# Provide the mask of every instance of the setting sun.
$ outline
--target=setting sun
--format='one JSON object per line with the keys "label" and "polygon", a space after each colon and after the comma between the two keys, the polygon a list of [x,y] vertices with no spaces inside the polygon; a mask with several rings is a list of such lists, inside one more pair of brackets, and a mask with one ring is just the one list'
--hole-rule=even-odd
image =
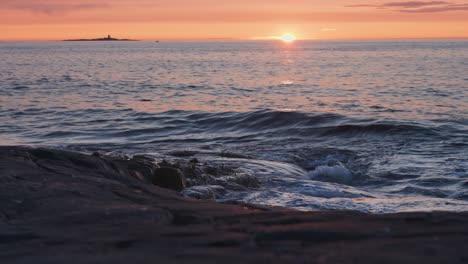
{"label": "setting sun", "polygon": [[296,37],[292,34],[287,33],[289,34],[284,34],[281,38],[282,41],[290,43],[291,42],[295,41],[296,39]]}

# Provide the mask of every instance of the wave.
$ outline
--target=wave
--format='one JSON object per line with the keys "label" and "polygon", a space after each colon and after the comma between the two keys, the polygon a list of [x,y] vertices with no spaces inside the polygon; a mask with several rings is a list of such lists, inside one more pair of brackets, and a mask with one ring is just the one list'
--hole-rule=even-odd
{"label": "wave", "polygon": [[[309,113],[290,111],[265,110],[246,112],[218,112],[184,111],[176,110],[159,113],[151,113],[137,112],[131,109],[126,109],[118,111],[98,110],[61,111],[60,109],[28,109],[21,111],[5,110],[1,112],[15,117],[9,125],[22,126],[30,137],[33,130],[35,140],[42,138],[49,140],[55,135],[62,137],[69,134],[85,134],[90,138],[94,135],[98,139],[104,135],[108,137],[133,140],[137,143],[142,143],[141,138],[151,143],[151,138],[157,141],[166,140],[191,139],[203,138],[207,140],[214,139],[221,141],[225,138],[229,142],[257,139],[264,140],[286,138],[299,141],[310,139],[328,140],[335,138],[347,139],[352,138],[378,138],[382,140],[403,138],[410,139],[420,139],[443,140],[454,139],[453,135],[466,135],[466,128],[460,125],[458,120],[454,120],[453,126],[446,119],[440,126],[437,122],[431,124],[390,120],[360,119],[329,113]],[[467,140],[455,138],[454,144],[465,145]],[[73,144],[73,138],[69,139]]]}
{"label": "wave", "polygon": [[[0,109],[0,115],[6,121],[0,131],[0,138],[5,144],[52,146],[87,152],[101,151],[105,153],[146,154],[150,153],[155,157],[180,160],[196,158],[220,168],[237,168],[235,173],[257,178],[261,182],[259,190],[222,191],[218,185],[232,187],[221,181],[207,182],[186,191],[187,196],[243,200],[310,210],[340,208],[374,212],[409,210],[412,202],[405,204],[395,202],[394,197],[426,197],[443,200],[433,200],[429,205],[437,208],[439,202],[455,199],[457,204],[454,208],[466,206],[467,194],[466,147],[468,143],[465,125],[458,120],[427,120],[423,122],[399,120],[363,119],[331,113],[309,113],[294,111],[261,110],[246,112],[216,112],[176,110],[154,113],[123,109],[118,111],[101,109],[75,111],[61,108],[31,108],[20,111],[13,109]],[[418,200],[413,208],[425,208],[425,200]]]}

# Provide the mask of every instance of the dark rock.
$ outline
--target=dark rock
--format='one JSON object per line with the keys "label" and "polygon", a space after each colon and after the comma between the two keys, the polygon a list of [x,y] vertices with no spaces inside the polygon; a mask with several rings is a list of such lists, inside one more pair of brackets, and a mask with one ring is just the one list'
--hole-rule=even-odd
{"label": "dark rock", "polygon": [[0,245],[3,244],[7,244],[25,240],[39,239],[40,237],[34,234],[30,233],[17,233],[13,234],[0,234]]}
{"label": "dark rock", "polygon": [[181,169],[183,171],[184,175],[188,178],[193,178],[191,179],[197,178],[201,178],[204,173],[204,171],[200,168],[196,166],[195,167],[193,163],[189,166],[182,165],[178,168]]}
{"label": "dark rock", "polygon": [[169,155],[176,157],[190,157],[195,155],[199,153],[200,152],[195,151],[184,150],[180,151],[174,151],[169,153]]}
{"label": "dark rock", "polygon": [[77,156],[71,156],[67,159],[70,161],[75,165],[79,167],[85,167],[91,169],[95,169],[99,168],[100,164],[100,161],[88,158],[87,156],[75,155]]}
{"label": "dark rock", "polygon": [[258,188],[260,187],[260,183],[257,178],[254,177],[254,176],[242,173],[236,175],[227,177],[226,180],[230,182],[233,182],[247,188]]}
{"label": "dark rock", "polygon": [[175,191],[160,188],[133,176],[131,172],[137,170],[141,174],[147,174],[152,167],[151,163],[121,159],[104,155],[97,157],[65,151],[48,150],[38,151],[20,147],[0,147],[0,264],[21,263],[155,263],[221,263],[225,264],[250,263],[321,263],[325,264],[344,263],[421,263],[430,264],[434,263],[466,264],[468,259],[468,212],[403,213],[384,215],[373,215],[344,211],[326,211],[306,212],[240,203],[233,205],[185,198]]}
{"label": "dark rock", "polygon": [[33,156],[40,159],[44,159],[59,160],[61,159],[60,155],[55,151],[46,149],[41,149],[35,149],[30,152]]}
{"label": "dark rock", "polygon": [[161,168],[157,168],[154,173],[154,178],[152,182],[153,184],[163,188],[166,188],[178,191],[182,191],[185,187],[186,183],[185,177],[179,169],[167,167],[163,167]]}
{"label": "dark rock", "polygon": [[133,160],[126,161],[125,164],[130,175],[132,175],[145,182],[153,183],[155,177],[155,173],[159,166],[149,161],[145,160],[137,160],[133,159]]}
{"label": "dark rock", "polygon": [[218,176],[219,175],[219,171],[217,167],[215,166],[210,166],[208,165],[204,167],[205,172],[209,174],[214,176]]}
{"label": "dark rock", "polygon": [[175,167],[167,161],[165,160],[163,160],[159,163],[157,164],[161,167]]}
{"label": "dark rock", "polygon": [[135,155],[134,154],[133,159],[137,160],[141,160],[154,162],[155,160],[154,158],[144,155]]}
{"label": "dark rock", "polygon": [[227,158],[246,159],[252,159],[252,157],[248,155],[245,155],[238,153],[223,152],[219,154],[221,155],[219,156]]}

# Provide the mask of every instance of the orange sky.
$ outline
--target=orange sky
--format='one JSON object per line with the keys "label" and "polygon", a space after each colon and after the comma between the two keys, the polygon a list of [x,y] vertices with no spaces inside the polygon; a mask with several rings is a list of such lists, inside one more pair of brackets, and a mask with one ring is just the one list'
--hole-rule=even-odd
{"label": "orange sky", "polygon": [[88,38],[101,37],[108,34],[121,38],[152,39],[264,39],[276,37],[288,32],[295,34],[300,39],[371,39],[394,38],[437,38],[468,37],[468,1],[408,1],[390,0],[386,1],[346,0],[216,0],[115,0],[111,1],[99,0],[0,0],[0,40],[56,40],[72,38]]}

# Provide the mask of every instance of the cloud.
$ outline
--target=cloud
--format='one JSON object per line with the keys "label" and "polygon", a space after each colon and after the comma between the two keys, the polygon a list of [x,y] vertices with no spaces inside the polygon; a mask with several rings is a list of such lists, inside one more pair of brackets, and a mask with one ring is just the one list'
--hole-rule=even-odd
{"label": "cloud", "polygon": [[430,7],[417,9],[399,10],[400,12],[413,13],[433,13],[440,12],[459,11],[468,11],[468,4],[463,4],[465,5],[450,5],[438,7]]}
{"label": "cloud", "polygon": [[326,32],[333,32],[338,30],[334,28],[333,28],[322,28],[321,31]]}
{"label": "cloud", "polygon": [[409,1],[407,2],[394,2],[384,3],[383,6],[386,7],[391,7],[410,8],[419,8],[429,6],[448,5],[450,5],[450,3],[443,1],[420,2],[416,1]]}
{"label": "cloud", "polygon": [[105,7],[108,5],[100,4],[76,4],[72,5],[58,4],[54,4],[52,5],[18,5],[14,7],[17,9],[25,10],[29,11],[48,14],[59,13],[74,11],[90,9],[101,8]]}
{"label": "cloud", "polygon": [[460,4],[451,2],[441,1],[407,1],[403,2],[389,2],[381,4],[375,5],[363,4],[349,5],[345,7],[360,8],[373,8],[400,12],[407,13],[434,13],[438,12],[461,11],[468,11],[468,4]]}
{"label": "cloud", "polygon": [[2,0],[2,3],[0,3],[0,8],[13,9],[27,11],[36,13],[51,14],[69,12],[92,9],[108,7],[110,5],[103,3],[79,3],[77,4],[43,0],[44,1],[33,1],[35,2],[24,0]]}

